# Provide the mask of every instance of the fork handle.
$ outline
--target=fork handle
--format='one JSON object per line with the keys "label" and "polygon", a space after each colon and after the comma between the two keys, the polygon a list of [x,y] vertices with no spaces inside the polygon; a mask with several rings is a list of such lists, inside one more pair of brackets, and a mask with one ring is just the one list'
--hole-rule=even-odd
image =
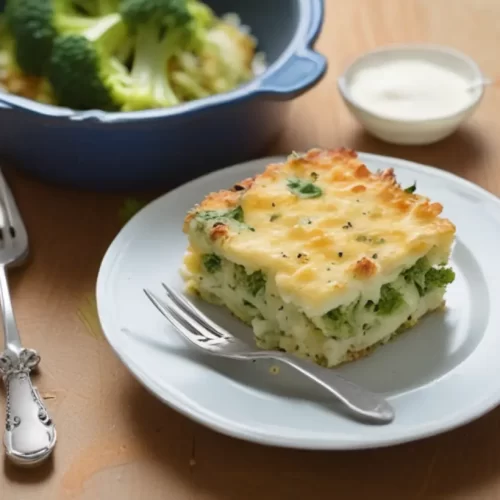
{"label": "fork handle", "polygon": [[390,404],[381,396],[365,389],[345,379],[333,371],[324,368],[310,361],[297,358],[292,358],[288,356],[276,358],[294,368],[326,389],[332,394],[354,413],[363,418],[374,423],[386,424],[392,422],[394,418],[394,411]]}
{"label": "fork handle", "polygon": [[15,319],[8,282],[7,274],[5,265],[0,265],[0,298],[2,310],[2,315],[4,332],[5,346],[15,352],[22,349],[20,337]]}

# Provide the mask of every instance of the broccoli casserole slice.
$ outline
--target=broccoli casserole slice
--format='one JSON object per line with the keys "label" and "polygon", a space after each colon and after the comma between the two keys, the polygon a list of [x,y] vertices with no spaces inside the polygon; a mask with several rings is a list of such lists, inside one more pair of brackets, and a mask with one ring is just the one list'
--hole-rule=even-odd
{"label": "broccoli casserole slice", "polygon": [[267,349],[279,349],[305,356],[329,367],[364,356],[374,347],[389,340],[393,335],[415,324],[425,313],[441,307],[446,287],[455,277],[453,269],[446,267],[455,235],[455,227],[449,220],[439,217],[443,206],[398,185],[392,169],[372,174],[352,150],[311,150],[301,156],[293,153],[284,164],[270,164],[263,173],[225,190],[210,194],[187,214],[183,228],[190,241],[184,260],[183,273],[189,289],[208,301],[225,306],[235,315],[253,328],[258,346]]}

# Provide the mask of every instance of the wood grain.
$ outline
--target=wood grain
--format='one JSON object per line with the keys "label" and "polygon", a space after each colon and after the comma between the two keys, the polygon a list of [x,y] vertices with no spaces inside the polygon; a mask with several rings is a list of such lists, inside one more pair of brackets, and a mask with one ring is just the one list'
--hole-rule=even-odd
{"label": "wood grain", "polygon": [[[30,267],[13,275],[13,300],[25,344],[39,349],[44,361],[37,383],[56,422],[60,438],[53,461],[36,470],[20,471],[5,463],[0,480],[0,498],[7,500],[50,500],[76,498],[87,500],[139,499],[218,500],[331,498],[346,499],[500,499],[500,409],[471,424],[441,436],[406,445],[381,450],[348,452],[305,452],[267,448],[227,438],[194,424],[157,401],[134,381],[89,321],[82,321],[82,309],[87,312],[101,257],[120,228],[119,211],[124,196],[82,193],[47,185],[10,170],[9,177],[30,231],[33,254]],[[489,88],[481,106],[473,118],[455,136],[430,147],[402,147],[386,145],[366,135],[346,110],[336,90],[336,78],[350,61],[362,52],[390,42],[423,41],[452,45],[473,57],[489,77],[499,78],[500,2],[495,0],[327,0],[327,17],[317,48],[329,58],[329,72],[321,84],[291,104],[285,131],[269,153],[282,153],[314,146],[329,147],[342,146],[414,160],[452,171],[500,195],[500,87]]]}

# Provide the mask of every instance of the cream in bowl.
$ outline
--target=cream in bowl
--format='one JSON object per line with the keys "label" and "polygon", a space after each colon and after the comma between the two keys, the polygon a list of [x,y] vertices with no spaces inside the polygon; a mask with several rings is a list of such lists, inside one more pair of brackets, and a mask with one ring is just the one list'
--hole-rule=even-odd
{"label": "cream in bowl", "polygon": [[466,118],[470,116],[478,105],[482,97],[486,80],[476,63],[464,54],[446,47],[423,44],[410,44],[389,46],[368,53],[355,60],[338,80],[338,87],[345,102],[353,114],[370,133],[387,142],[398,144],[429,144],[440,140],[452,134]]}

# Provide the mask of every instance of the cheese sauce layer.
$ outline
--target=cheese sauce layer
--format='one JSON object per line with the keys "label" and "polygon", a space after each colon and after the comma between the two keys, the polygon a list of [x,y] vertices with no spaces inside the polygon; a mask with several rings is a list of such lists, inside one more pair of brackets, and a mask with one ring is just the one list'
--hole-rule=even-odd
{"label": "cheese sauce layer", "polygon": [[447,262],[456,228],[449,220],[440,217],[442,206],[415,192],[413,187],[404,189],[397,183],[392,169],[371,173],[353,151],[312,149],[303,156],[292,154],[285,163],[269,165],[264,173],[243,181],[231,189],[210,194],[186,216],[184,229],[189,235],[191,246],[199,253],[213,252],[252,271],[261,270],[273,281],[284,302],[292,302],[309,317],[319,316],[340,305],[349,304],[359,296],[377,303],[381,286],[394,280],[402,270],[412,266],[422,255],[429,255],[436,264]]}

